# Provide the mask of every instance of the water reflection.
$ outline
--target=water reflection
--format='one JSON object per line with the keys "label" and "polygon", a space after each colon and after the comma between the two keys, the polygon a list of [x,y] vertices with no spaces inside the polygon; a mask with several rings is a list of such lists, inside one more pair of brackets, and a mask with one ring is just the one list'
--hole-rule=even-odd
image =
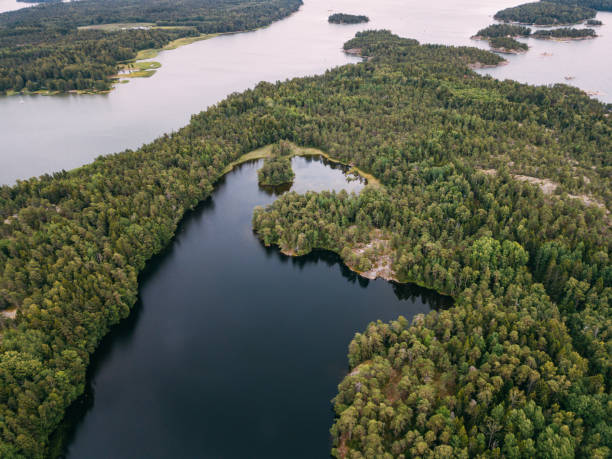
{"label": "water reflection", "polygon": [[259,189],[265,193],[270,196],[279,196],[283,194],[291,189],[292,185],[291,183],[286,183],[279,185],[264,185],[260,184]]}
{"label": "water reflection", "polygon": [[[348,282],[353,284],[357,283],[361,288],[367,288],[371,281],[352,270],[342,262],[340,256],[333,252],[325,250],[316,249],[305,255],[297,257],[283,254],[278,248],[273,246],[268,247],[264,247],[267,257],[278,257],[279,261],[283,263],[290,263],[301,270],[309,265],[323,263],[329,267],[338,266],[339,272]],[[392,281],[388,283],[393,287],[393,292],[398,300],[411,301],[418,300],[429,306],[433,310],[438,310],[452,306],[453,302],[451,297],[439,294],[429,289],[421,287],[415,284],[403,284]]]}

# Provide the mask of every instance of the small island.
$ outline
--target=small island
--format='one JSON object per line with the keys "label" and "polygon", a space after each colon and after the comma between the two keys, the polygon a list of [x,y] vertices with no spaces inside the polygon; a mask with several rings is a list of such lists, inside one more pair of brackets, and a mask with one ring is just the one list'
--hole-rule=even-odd
{"label": "small island", "polygon": [[487,40],[496,37],[510,37],[514,38],[519,37],[528,37],[531,33],[531,29],[527,27],[518,25],[508,24],[494,24],[478,31],[476,35],[472,38],[476,39]]}
{"label": "small island", "polygon": [[292,148],[290,143],[286,141],[280,141],[279,143],[272,146],[271,156],[265,159],[263,167],[258,172],[258,181],[260,186],[277,186],[291,184],[295,176],[291,166],[291,160]]}
{"label": "small island", "polygon": [[586,24],[590,26],[599,26],[603,25],[602,21],[594,19],[590,19],[586,21]]}
{"label": "small island", "polygon": [[569,4],[546,1],[541,1],[537,2],[522,4],[518,6],[504,9],[495,14],[494,19],[505,22],[509,22],[532,25],[541,25],[545,26],[556,25],[576,24],[586,20],[594,18],[596,14],[596,10],[574,4]]}
{"label": "small island", "polygon": [[526,52],[528,49],[528,45],[527,45],[509,37],[492,37],[489,41],[492,50],[497,52],[509,54],[518,54]]}
{"label": "small island", "polygon": [[329,23],[340,24],[352,24],[365,23],[369,22],[369,18],[364,15],[356,15],[340,13],[329,15],[328,20]]}
{"label": "small island", "polygon": [[554,29],[538,30],[532,34],[532,38],[555,40],[553,39],[562,40],[578,40],[589,39],[597,37],[594,29],[586,28],[581,29],[571,28],[558,28]]}

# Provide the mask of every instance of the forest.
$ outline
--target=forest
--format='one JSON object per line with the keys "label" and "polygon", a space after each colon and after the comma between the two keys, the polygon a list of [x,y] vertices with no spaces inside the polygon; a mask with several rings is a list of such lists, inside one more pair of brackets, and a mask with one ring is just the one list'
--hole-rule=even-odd
{"label": "forest", "polygon": [[549,0],[555,3],[559,3],[569,5],[576,5],[580,6],[594,9],[600,11],[612,11],[612,0]]}
{"label": "forest", "polygon": [[531,36],[531,29],[523,26],[510,24],[494,24],[478,31],[476,35],[472,37],[474,39],[485,40],[489,42],[491,49],[496,52],[514,54],[526,52],[529,48],[527,44],[518,41],[514,38],[523,37],[527,37]]}
{"label": "forest", "polygon": [[528,45],[520,42],[510,37],[499,36],[497,37],[493,37],[488,40],[492,50],[500,52],[510,53],[517,52],[523,52],[528,50]]}
{"label": "forest", "polygon": [[[610,252],[612,108],[567,85],[532,86],[480,76],[469,68],[478,64],[495,65],[504,59],[477,48],[425,45],[381,31],[359,33],[344,49],[360,48],[367,61],[330,70],[319,76],[258,85],[193,116],[188,126],[140,148],[98,158],[93,164],[0,187],[0,309],[17,309],[16,318],[1,318],[0,367],[0,457],[44,457],[49,437],[70,404],[83,392],[89,357],[110,328],[128,315],[138,295],[138,276],[150,258],[169,244],[183,214],[209,195],[226,167],[244,154],[282,140],[326,151],[330,156],[374,175],[383,186],[366,188],[358,195],[343,193],[286,194],[268,208],[254,210],[253,225],[262,241],[302,255],[315,247],[335,251],[352,267],[360,272],[385,258],[399,282],[412,282],[454,296],[454,306],[407,322],[402,317],[390,323],[373,323],[354,337],[347,350],[350,372],[340,384],[334,404],[337,415],[332,432],[335,457],[469,457],[609,457],[612,446],[610,380],[612,266]],[[370,251],[353,250],[374,243]]]}
{"label": "forest", "polygon": [[[301,4],[301,0],[266,0],[259,2],[244,0],[181,0],[173,2],[162,0],[83,0],[76,2],[52,3],[0,14],[0,94],[27,91],[63,92],[68,91],[105,91],[111,88],[120,63],[134,59],[139,50],[159,48],[178,38],[246,30],[265,26],[296,11]],[[81,27],[114,23],[147,23],[147,29],[111,30],[94,30]]]}
{"label": "forest", "polygon": [[513,7],[507,8],[497,12],[494,16],[494,19],[506,22],[514,22],[523,24],[540,25],[575,24],[586,20],[595,17],[596,13],[595,9],[577,5],[575,2],[567,2],[540,1],[538,2],[528,3]]}
{"label": "forest", "polygon": [[588,28],[583,28],[579,29],[573,28],[557,28],[553,29],[543,29],[535,31],[532,35],[533,38],[548,39],[552,39],[557,38],[561,39],[565,38],[572,39],[595,38],[597,36],[595,30]]}
{"label": "forest", "polygon": [[339,13],[335,13],[328,17],[328,22],[338,24],[351,24],[364,23],[369,22],[369,18],[364,15],[355,15]]}
{"label": "forest", "polygon": [[531,37],[539,39],[584,39],[598,37],[593,29],[587,28],[578,29],[574,28],[561,28],[542,30],[538,30],[532,33],[530,28],[511,23],[534,25],[552,25],[573,24],[585,21],[589,25],[601,25],[601,21],[595,20],[596,9],[604,10],[610,8],[606,0],[599,2],[578,1],[570,0],[552,0],[524,4],[502,10],[496,13],[494,18],[505,23],[492,25],[478,31],[473,38],[488,40],[492,50],[499,52],[523,52],[529,49],[527,45],[513,39],[519,37]]}
{"label": "forest", "polygon": [[489,26],[478,31],[475,37],[483,39],[498,37],[510,37],[514,38],[519,37],[528,37],[531,33],[531,29],[523,26],[510,24],[494,24]]}

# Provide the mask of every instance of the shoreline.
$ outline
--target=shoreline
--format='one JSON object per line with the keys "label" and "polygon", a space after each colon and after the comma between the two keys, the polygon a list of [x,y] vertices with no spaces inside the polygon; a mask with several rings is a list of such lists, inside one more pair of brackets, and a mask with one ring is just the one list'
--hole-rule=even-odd
{"label": "shoreline", "polygon": [[533,35],[529,38],[533,38],[539,40],[555,41],[559,42],[574,41],[578,41],[594,39],[598,37],[597,35],[595,36],[573,37],[539,37],[535,35]]}
{"label": "shoreline", "polygon": [[490,47],[491,51],[500,53],[504,54],[508,54],[517,55],[524,54],[529,50],[519,49],[498,48],[496,48]]}
{"label": "shoreline", "polygon": [[[183,37],[172,41],[161,48],[150,48],[138,51],[135,57],[130,60],[118,62],[118,69],[116,73],[110,77],[112,84],[110,88],[102,90],[90,89],[62,91],[54,90],[46,90],[28,91],[24,89],[20,91],[9,91],[3,96],[10,97],[20,95],[36,95],[45,96],[68,95],[99,95],[108,94],[115,89],[116,84],[126,84],[129,80],[120,81],[123,79],[152,77],[157,70],[163,66],[158,62],[151,61],[149,65],[141,65],[156,57],[160,52],[173,50],[186,45],[216,37],[226,33],[218,33],[216,34],[203,34],[193,37]],[[128,70],[129,66],[136,63],[136,69],[125,74],[121,74],[118,72]],[[241,31],[228,33],[243,33]]]}
{"label": "shoreline", "polygon": [[[489,41],[489,40],[494,37],[489,37],[477,35],[475,35],[470,37],[470,39],[474,40],[483,41]],[[506,37],[515,39],[520,38],[528,38],[531,36],[527,35],[506,35]]]}
{"label": "shoreline", "polygon": [[[346,267],[353,272],[364,278],[371,280],[381,279],[388,282],[394,282],[400,284],[406,284],[411,283],[415,285],[418,285],[417,283],[408,281],[409,282],[403,282],[397,279],[394,272],[392,270],[385,272],[377,267],[371,269],[367,271],[361,271],[347,262],[341,255],[341,254],[331,249],[323,248],[314,248],[308,252],[301,254],[299,254],[292,250],[282,248],[276,244],[270,244],[277,247],[281,254],[291,257],[299,257],[308,255],[314,250],[323,250],[331,252],[337,255]],[[361,249],[355,248],[351,248],[353,253],[357,253]],[[419,285],[421,287],[428,288],[424,286]],[[258,233],[254,230],[255,234]]]}
{"label": "shoreline", "polygon": [[475,62],[468,64],[468,68],[472,70],[484,69],[489,68],[496,68],[502,66],[509,65],[509,61],[508,61],[504,59],[504,60],[496,64],[484,64],[480,62]]}
{"label": "shoreline", "polygon": [[[390,283],[401,284],[410,284],[433,291],[440,295],[451,298],[455,302],[455,297],[448,293],[430,287],[421,282],[408,279],[398,279],[393,272],[391,275],[379,273],[374,275],[375,268],[367,271],[360,271],[353,266],[350,265],[339,253],[334,250],[327,248],[316,247],[305,253],[299,254],[292,250],[288,250],[281,248],[277,243],[272,243],[266,247],[276,247],[279,252],[288,257],[296,258],[308,255],[314,251],[318,250],[330,252],[338,256],[340,260],[349,270],[366,279],[371,280],[380,279]],[[256,235],[257,235],[257,231],[253,230]],[[259,241],[263,244],[263,241]]]}
{"label": "shoreline", "polygon": [[[126,61],[117,62],[118,66],[118,72],[122,70],[121,64],[134,63],[155,58],[162,51],[173,50],[192,43],[223,35],[237,34],[251,32],[266,28],[277,22],[284,20],[299,12],[304,3],[301,3],[298,8],[283,17],[273,21],[265,25],[251,29],[204,34],[192,37],[182,37],[172,41],[160,48],[151,48],[137,51],[135,57]],[[94,95],[107,94],[114,90],[116,84],[121,84],[128,83],[129,79],[121,81],[119,77],[108,89],[98,90],[92,88],[80,90],[73,90],[65,91],[42,89],[35,91],[29,91],[25,88],[20,91],[9,90],[4,94],[0,94],[0,98],[5,96],[28,95],[54,96],[67,94],[88,95]],[[170,28],[175,29],[188,28],[191,26],[155,26],[151,28],[168,29]],[[147,74],[142,74],[130,76],[124,78],[145,77],[153,76],[155,70]],[[16,0],[25,4],[41,4],[39,2],[24,0]],[[76,30],[86,30],[92,26],[79,26]],[[112,75],[111,80],[115,79],[117,75]],[[135,24],[145,24],[143,23],[132,23]]]}
{"label": "shoreline", "polygon": [[506,21],[498,19],[494,17],[492,18],[502,24],[518,25],[545,28],[563,27],[579,25],[584,24],[587,20],[576,21],[578,22],[565,23],[545,24],[527,23],[515,21]]}
{"label": "shoreline", "polygon": [[[154,75],[156,70],[163,66],[158,62],[152,62],[159,65],[157,67],[146,69],[141,69],[125,74],[116,73],[110,77],[113,82],[111,88],[102,90],[90,89],[64,91],[43,89],[35,91],[29,91],[25,89],[18,91],[9,90],[6,94],[0,96],[0,97],[8,97],[30,95],[45,96],[72,95],[103,95],[108,94],[115,89],[116,84],[123,84],[128,83],[130,78],[137,78],[150,77]],[[150,48],[138,51],[134,58],[126,61],[118,62],[118,73],[126,69],[128,64],[136,64],[142,62],[146,62],[158,56],[161,51],[170,51],[197,42],[215,38],[219,36],[253,32],[268,27],[267,25],[253,29],[209,34],[203,34],[192,37],[183,37],[172,41],[160,48]]]}

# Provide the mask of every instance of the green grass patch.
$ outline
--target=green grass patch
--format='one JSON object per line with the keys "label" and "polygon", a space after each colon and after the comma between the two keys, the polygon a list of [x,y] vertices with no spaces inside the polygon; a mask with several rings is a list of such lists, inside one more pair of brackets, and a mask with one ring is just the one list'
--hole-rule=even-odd
{"label": "green grass patch", "polygon": [[167,30],[184,29],[191,29],[194,27],[188,26],[158,26],[154,23],[140,22],[134,22],[132,23],[114,23],[90,25],[86,26],[81,26],[76,29],[81,30],[97,30],[107,32],[115,32],[125,30],[146,28],[145,29]]}
{"label": "green grass patch", "polygon": [[122,79],[123,78],[147,78],[152,76],[155,74],[156,70],[136,70],[125,74],[121,74]]}
{"label": "green grass patch", "polygon": [[161,49],[147,49],[143,50],[137,52],[135,59],[136,61],[141,60],[149,59],[153,58],[157,56],[160,50]]}
{"label": "green grass patch", "polygon": [[78,27],[78,30],[99,30],[108,32],[112,32],[124,30],[128,29],[149,28],[157,28],[154,23],[138,22],[133,23],[120,23],[98,24],[94,25],[82,26]]}
{"label": "green grass patch", "polygon": [[121,65],[121,73],[117,74],[117,78],[136,78],[149,77],[155,74],[155,71],[161,67],[161,63],[154,61],[139,61],[135,62],[131,62]]}
{"label": "green grass patch", "polygon": [[161,48],[151,49],[147,49],[139,51],[136,56],[134,60],[136,61],[150,59],[156,57],[159,53],[161,51],[173,50],[181,46],[187,45],[195,42],[208,39],[213,38],[220,34],[202,34],[202,35],[191,37],[184,37],[170,42]]}
{"label": "green grass patch", "polygon": [[153,61],[137,61],[139,62],[134,62],[127,65],[125,69],[144,70],[149,70],[158,69],[162,66],[159,62]]}

